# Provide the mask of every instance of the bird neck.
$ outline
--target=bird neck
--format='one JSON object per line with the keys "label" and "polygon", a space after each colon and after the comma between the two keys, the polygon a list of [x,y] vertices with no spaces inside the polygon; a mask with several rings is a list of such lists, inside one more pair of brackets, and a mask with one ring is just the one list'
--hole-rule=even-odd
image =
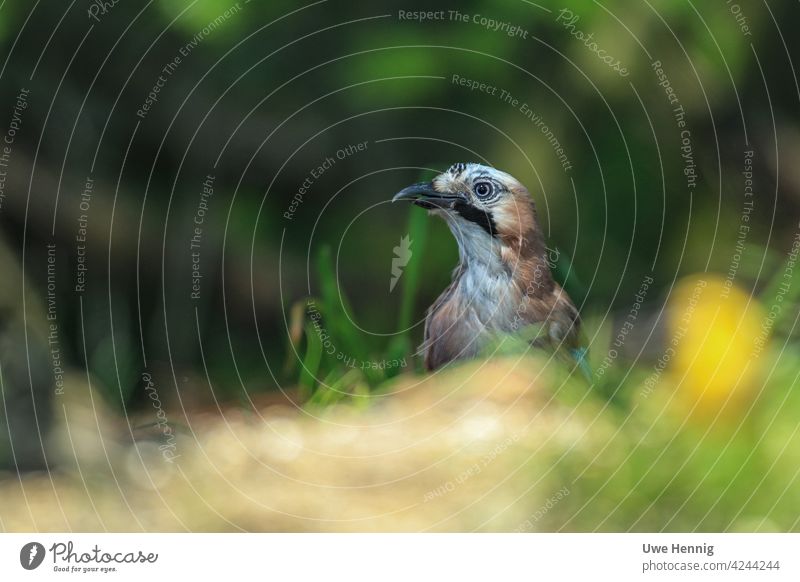
{"label": "bird neck", "polygon": [[515,284],[521,289],[523,293],[531,297],[543,297],[552,293],[555,285],[550,269],[550,264],[547,258],[547,251],[545,243],[538,226],[533,226],[524,231],[522,235],[510,236],[500,235],[505,253],[505,261],[508,267],[512,271]]}
{"label": "bird neck", "polygon": [[521,235],[511,236],[504,235],[490,236],[482,229],[458,223],[450,226],[458,244],[460,260],[459,269],[461,276],[460,285],[469,287],[472,293],[488,285],[495,292],[498,284],[515,287],[523,294],[533,297],[540,297],[548,295],[553,291],[554,283],[546,256],[546,250],[543,239],[536,228],[530,228]]}

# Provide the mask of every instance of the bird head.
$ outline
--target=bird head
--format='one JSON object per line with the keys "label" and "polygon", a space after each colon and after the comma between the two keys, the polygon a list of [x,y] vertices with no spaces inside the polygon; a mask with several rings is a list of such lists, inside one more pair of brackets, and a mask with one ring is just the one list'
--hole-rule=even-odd
{"label": "bird head", "polygon": [[528,191],[521,183],[509,174],[484,165],[473,163],[457,163],[431,181],[414,184],[402,190],[393,197],[393,201],[407,200],[444,218],[458,242],[462,258],[481,257],[487,260],[498,259],[507,266],[513,268],[528,257],[540,258],[545,251],[544,241],[537,222],[535,207]]}

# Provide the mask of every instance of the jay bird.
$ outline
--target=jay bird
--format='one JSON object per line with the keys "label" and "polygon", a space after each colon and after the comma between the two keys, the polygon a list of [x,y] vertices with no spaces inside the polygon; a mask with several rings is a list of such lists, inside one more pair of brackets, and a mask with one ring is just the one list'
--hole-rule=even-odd
{"label": "jay bird", "polygon": [[569,296],[551,276],[544,239],[537,220],[537,212],[528,190],[511,175],[487,166],[473,163],[457,163],[431,181],[411,185],[395,195],[391,201],[407,200],[443,218],[457,241],[460,260],[453,273],[452,282],[427,311],[422,351],[426,369],[434,370],[452,361],[475,357],[497,340],[507,335],[536,329],[536,337],[530,340],[534,346],[559,350],[559,354],[570,353],[586,373],[585,350],[578,347],[579,314]]}

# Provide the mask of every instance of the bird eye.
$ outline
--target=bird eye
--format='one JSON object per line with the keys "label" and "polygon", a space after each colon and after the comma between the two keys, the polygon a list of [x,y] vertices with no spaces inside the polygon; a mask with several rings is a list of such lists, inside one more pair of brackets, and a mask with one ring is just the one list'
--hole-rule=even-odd
{"label": "bird eye", "polygon": [[474,191],[477,196],[481,198],[486,198],[492,193],[493,189],[492,185],[488,182],[478,182],[474,187]]}

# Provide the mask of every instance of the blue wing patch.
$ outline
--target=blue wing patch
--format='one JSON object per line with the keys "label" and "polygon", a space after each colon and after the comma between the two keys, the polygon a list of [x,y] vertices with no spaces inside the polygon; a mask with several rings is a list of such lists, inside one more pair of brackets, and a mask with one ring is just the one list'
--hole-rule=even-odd
{"label": "blue wing patch", "polygon": [[593,373],[588,361],[588,350],[584,347],[570,349],[572,355],[577,363],[577,365],[587,379],[591,384]]}

